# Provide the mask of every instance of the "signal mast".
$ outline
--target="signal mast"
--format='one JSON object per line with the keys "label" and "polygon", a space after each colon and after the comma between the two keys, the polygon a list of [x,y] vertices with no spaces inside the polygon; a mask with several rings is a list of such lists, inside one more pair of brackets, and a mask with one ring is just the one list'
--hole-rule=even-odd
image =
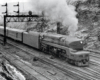
{"label": "signal mast", "polygon": [[7,16],[8,14],[8,6],[7,2],[4,6],[3,4],[2,7],[6,7],[6,11],[4,12],[1,13],[4,14],[6,13]]}
{"label": "signal mast", "polygon": [[17,11],[13,11],[19,15],[20,11],[19,10],[19,1],[17,5],[13,5],[14,7],[18,7],[18,10]]}

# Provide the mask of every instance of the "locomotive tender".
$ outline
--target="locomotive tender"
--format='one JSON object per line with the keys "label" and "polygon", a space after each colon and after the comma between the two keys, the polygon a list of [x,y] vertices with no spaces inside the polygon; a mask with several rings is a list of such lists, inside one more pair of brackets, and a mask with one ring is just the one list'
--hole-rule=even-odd
{"label": "locomotive tender", "polygon": [[[36,32],[34,31],[26,32],[23,30],[8,28],[7,29],[7,37],[9,37],[15,40],[17,40],[23,42],[23,43],[33,47],[39,49],[44,52],[53,55],[66,59],[67,62],[71,64],[73,64],[77,66],[88,66],[89,64],[89,52],[84,50],[83,51],[84,41],[82,41],[82,40],[75,37],[67,36],[59,34],[46,33]],[[3,30],[4,28],[0,26],[0,35],[4,35]]]}

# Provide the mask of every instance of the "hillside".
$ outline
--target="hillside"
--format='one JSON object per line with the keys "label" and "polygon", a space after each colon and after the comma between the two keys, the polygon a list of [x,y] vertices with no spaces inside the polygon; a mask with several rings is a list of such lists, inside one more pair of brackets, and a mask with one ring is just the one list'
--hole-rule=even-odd
{"label": "hillside", "polygon": [[99,5],[100,1],[98,0],[86,0],[88,1],[83,3],[79,2],[78,3],[76,6],[77,6],[76,12],[77,10],[78,14],[77,16],[79,20],[79,24],[83,26],[84,27],[88,28],[89,30],[93,30],[95,28],[100,26],[100,22],[99,24],[100,20],[100,3]]}
{"label": "hillside", "polygon": [[99,49],[100,51],[100,47],[99,44],[100,46],[100,41],[98,39],[98,35],[100,35],[99,32],[100,34],[100,0],[87,0],[87,1],[83,3],[79,2],[78,3],[76,6],[77,7],[76,11],[78,12],[77,18],[78,16],[79,22],[79,26],[80,24],[81,28],[86,28],[88,31],[88,35],[86,39],[87,39],[87,44],[88,42],[87,48]]}

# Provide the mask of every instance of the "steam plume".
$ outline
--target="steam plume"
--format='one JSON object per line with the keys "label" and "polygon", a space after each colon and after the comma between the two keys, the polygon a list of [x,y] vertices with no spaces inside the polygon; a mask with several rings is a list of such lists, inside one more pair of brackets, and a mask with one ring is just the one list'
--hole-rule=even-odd
{"label": "steam plume", "polygon": [[37,13],[41,13],[43,10],[45,12],[45,16],[47,17],[51,20],[55,21],[56,22],[60,22],[64,25],[62,26],[68,27],[68,31],[70,32],[70,35],[73,35],[78,28],[78,19],[76,17],[77,12],[75,10],[75,5],[74,7],[75,4],[74,3],[80,0],[30,0],[32,4],[33,10],[33,11]]}

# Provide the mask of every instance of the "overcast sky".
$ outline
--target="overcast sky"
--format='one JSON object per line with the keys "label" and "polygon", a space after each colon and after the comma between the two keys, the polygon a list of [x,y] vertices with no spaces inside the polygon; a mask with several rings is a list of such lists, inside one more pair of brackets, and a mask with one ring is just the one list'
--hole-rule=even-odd
{"label": "overcast sky", "polygon": [[0,4],[3,4],[7,2],[7,3],[14,2],[28,2],[30,0],[0,0]]}
{"label": "overcast sky", "polygon": [[4,5],[7,1],[8,5],[8,13],[12,13],[13,15],[13,11],[17,11],[18,9],[18,7],[14,7],[13,5],[16,5],[19,1],[20,8],[20,12],[29,12],[27,11],[32,10],[32,8],[30,4],[29,2],[28,4],[29,0],[0,0],[0,5],[1,3],[0,8],[0,14],[1,16],[3,11],[4,13],[6,10],[6,8],[1,6],[2,5]]}

